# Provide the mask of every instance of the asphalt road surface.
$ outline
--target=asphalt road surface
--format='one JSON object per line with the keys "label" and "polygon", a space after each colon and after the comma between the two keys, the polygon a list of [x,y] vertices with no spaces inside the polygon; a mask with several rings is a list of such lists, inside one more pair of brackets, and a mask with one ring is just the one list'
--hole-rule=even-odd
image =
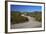
{"label": "asphalt road surface", "polygon": [[35,20],[35,18],[29,16],[21,15],[22,16],[26,17],[30,20],[28,22],[16,24],[11,25],[11,29],[15,29],[24,28],[38,28],[42,26],[42,23],[38,21]]}

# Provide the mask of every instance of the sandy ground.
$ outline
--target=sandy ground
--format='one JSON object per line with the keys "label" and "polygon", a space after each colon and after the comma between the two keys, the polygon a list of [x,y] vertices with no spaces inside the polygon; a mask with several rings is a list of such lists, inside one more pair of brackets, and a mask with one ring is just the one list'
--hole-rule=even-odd
{"label": "sandy ground", "polygon": [[22,16],[26,17],[30,20],[29,21],[24,23],[16,24],[11,25],[11,28],[14,29],[25,28],[38,28],[42,26],[42,23],[35,20],[35,18],[29,16],[21,15]]}

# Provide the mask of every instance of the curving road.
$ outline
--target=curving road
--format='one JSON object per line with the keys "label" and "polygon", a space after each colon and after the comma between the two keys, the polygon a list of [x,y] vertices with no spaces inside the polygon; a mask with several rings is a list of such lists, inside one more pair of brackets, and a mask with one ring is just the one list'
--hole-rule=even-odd
{"label": "curving road", "polygon": [[16,24],[11,25],[11,28],[13,29],[17,28],[15,29],[22,28],[38,28],[42,26],[42,23],[35,20],[35,18],[28,16],[23,15],[25,14],[20,15],[26,17],[30,20],[29,21],[24,23]]}

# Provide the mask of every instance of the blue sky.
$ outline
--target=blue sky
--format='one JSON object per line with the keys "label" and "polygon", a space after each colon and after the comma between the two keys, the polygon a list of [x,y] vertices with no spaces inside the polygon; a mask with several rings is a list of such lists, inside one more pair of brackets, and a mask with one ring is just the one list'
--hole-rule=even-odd
{"label": "blue sky", "polygon": [[11,11],[16,11],[27,12],[32,12],[37,11],[41,11],[42,7],[43,6],[31,6],[27,5],[29,6],[25,5],[11,5],[10,9],[11,7]]}

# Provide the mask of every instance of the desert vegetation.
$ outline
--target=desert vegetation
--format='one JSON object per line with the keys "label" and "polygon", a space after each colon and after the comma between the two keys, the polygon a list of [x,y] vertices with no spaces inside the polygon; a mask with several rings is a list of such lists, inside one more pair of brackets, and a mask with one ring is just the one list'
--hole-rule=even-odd
{"label": "desert vegetation", "polygon": [[26,21],[28,21],[28,18],[20,15],[23,13],[16,11],[17,12],[13,11],[11,13],[11,24],[23,23]]}
{"label": "desert vegetation", "polygon": [[42,13],[40,12],[35,11],[35,12],[28,13],[25,15],[30,16],[36,18],[34,19],[40,22],[42,21]]}
{"label": "desert vegetation", "polygon": [[11,11],[11,24],[23,23],[28,21],[30,20],[26,17],[20,15],[22,14],[26,14],[27,16],[34,17],[36,21],[37,21],[41,22],[42,20],[42,16],[41,12],[36,12],[38,11],[32,12],[24,12],[22,13],[18,11]]}

